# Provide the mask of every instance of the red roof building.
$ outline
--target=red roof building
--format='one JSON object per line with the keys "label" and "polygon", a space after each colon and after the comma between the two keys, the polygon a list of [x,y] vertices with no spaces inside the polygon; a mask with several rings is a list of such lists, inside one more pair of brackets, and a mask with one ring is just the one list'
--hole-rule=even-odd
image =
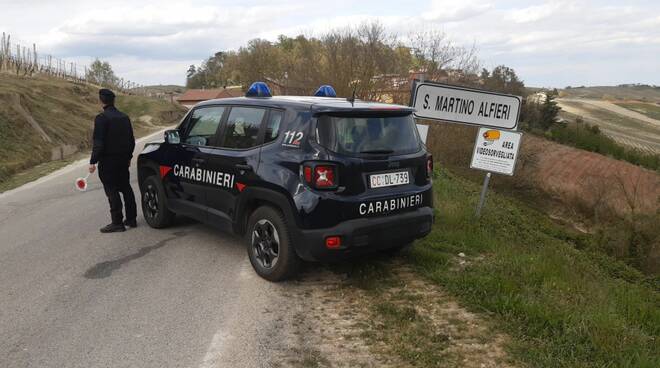
{"label": "red roof building", "polygon": [[240,97],[244,95],[241,87],[227,87],[229,88],[217,89],[189,89],[177,98],[177,101],[181,104],[189,108],[200,102],[213,99]]}

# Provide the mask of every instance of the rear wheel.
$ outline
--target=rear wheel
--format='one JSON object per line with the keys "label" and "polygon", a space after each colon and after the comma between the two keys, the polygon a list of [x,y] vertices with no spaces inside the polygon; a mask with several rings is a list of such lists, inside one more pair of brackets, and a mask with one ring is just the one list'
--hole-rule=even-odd
{"label": "rear wheel", "polygon": [[156,228],[162,228],[170,226],[175,216],[166,206],[164,189],[161,183],[156,176],[151,176],[146,178],[142,185],[142,208],[144,217],[149,226]]}
{"label": "rear wheel", "polygon": [[259,276],[270,281],[280,281],[294,276],[299,268],[300,261],[293,247],[288,226],[281,212],[271,207],[263,206],[254,211],[249,218],[246,235],[248,255],[253,268]]}

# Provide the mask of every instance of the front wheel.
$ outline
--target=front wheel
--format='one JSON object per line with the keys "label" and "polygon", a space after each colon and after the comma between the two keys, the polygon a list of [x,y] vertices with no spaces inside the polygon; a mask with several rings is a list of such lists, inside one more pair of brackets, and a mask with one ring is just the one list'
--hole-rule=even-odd
{"label": "front wheel", "polygon": [[146,178],[142,186],[142,208],[144,217],[149,226],[156,228],[162,228],[170,226],[175,216],[166,206],[165,193],[161,183],[156,176],[151,176]]}
{"label": "front wheel", "polygon": [[249,259],[254,269],[259,276],[270,281],[280,281],[294,276],[297,272],[300,262],[291,242],[290,233],[285,220],[281,212],[271,207],[263,206],[254,211],[248,221],[246,236]]}

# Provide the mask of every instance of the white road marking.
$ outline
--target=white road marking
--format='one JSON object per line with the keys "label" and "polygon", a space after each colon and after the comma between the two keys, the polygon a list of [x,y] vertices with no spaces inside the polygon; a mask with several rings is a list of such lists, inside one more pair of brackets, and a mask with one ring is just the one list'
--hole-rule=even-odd
{"label": "white road marking", "polygon": [[215,333],[204,357],[198,368],[217,368],[220,359],[222,355],[222,350],[225,342],[233,337],[231,335],[220,330]]}
{"label": "white road marking", "polygon": [[[201,363],[197,368],[215,368],[224,366],[219,364],[224,356],[224,351],[226,346],[226,342],[236,338],[232,335],[224,331],[223,329],[219,329],[214,335]],[[257,277],[252,268],[250,261],[246,256],[243,260],[237,277],[243,281],[247,279]]]}
{"label": "white road marking", "polygon": [[[34,181],[30,182],[16,188],[0,193],[0,199],[22,191],[29,189],[60,176],[71,172],[79,168],[88,164],[89,158],[76,161],[64,167],[53,172]],[[136,140],[136,145],[149,140],[152,139],[159,134],[163,134],[164,131],[170,129],[171,126]]]}

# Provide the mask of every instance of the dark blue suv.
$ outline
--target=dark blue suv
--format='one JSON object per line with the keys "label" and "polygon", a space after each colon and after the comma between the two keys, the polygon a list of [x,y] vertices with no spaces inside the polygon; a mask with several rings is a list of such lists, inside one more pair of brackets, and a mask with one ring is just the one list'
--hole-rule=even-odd
{"label": "dark blue suv", "polygon": [[301,261],[326,261],[379,250],[400,248],[429,233],[433,221],[432,170],[434,161],[419,137],[410,107],[368,102],[335,97],[332,88],[324,85],[314,97],[271,96],[264,83],[254,83],[245,97],[211,100],[198,104],[184,117],[177,129],[165,132],[165,142],[148,144],[138,158],[138,173],[143,212],[147,223],[154,228],[163,228],[170,224],[176,213],[213,225],[231,224],[233,231],[245,236],[250,260],[256,272],[265,279],[277,281],[294,275]]}

